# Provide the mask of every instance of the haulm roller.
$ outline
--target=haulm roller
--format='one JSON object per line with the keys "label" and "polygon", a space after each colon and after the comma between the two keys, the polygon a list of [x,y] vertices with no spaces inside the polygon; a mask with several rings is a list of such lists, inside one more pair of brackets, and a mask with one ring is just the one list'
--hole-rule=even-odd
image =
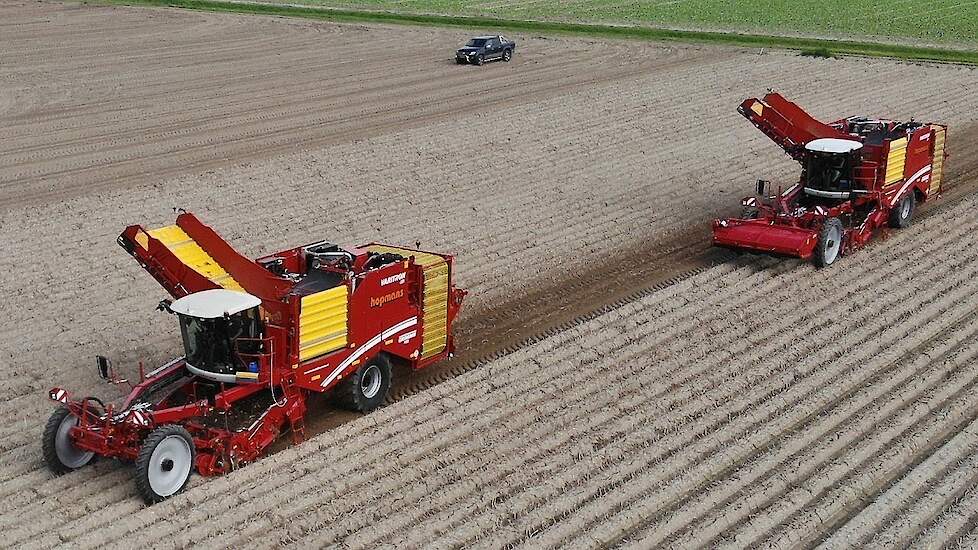
{"label": "haulm roller", "polygon": [[713,241],[716,246],[811,259],[819,266],[831,265],[840,257],[866,244],[881,227],[902,228],[909,225],[916,206],[940,193],[944,173],[946,126],[934,123],[904,122],[853,116],[826,124],[819,121],[777,93],[769,93],[762,99],[747,99],[737,110],[802,166],[800,179],[795,185],[773,192],[770,182],[758,180],[756,195],[742,200],[742,217],[716,219],[713,223]]}
{"label": "haulm roller", "polygon": [[[366,413],[382,404],[390,387],[394,364],[417,370],[453,354],[452,326],[466,292],[454,286],[453,256],[376,243],[346,249],[324,241],[289,249],[254,260],[244,257],[190,213],[182,213],[171,226],[150,230],[134,224],[119,236],[118,243],[169,292],[173,299],[162,300],[157,308],[176,317],[183,340],[183,355],[140,377],[122,402],[110,405],[95,397],[76,397],[63,388],[52,388],[49,397],[59,403],[42,435],[45,460],[51,469],[60,474],[83,467],[98,455],[136,463],[137,489],[148,503],[158,502],[182,490],[194,470],[205,476],[221,475],[257,459],[281,434],[290,432],[295,442],[303,439],[307,396],[331,391],[348,408]],[[116,377],[108,358],[98,357],[99,375],[114,383],[129,383]]]}

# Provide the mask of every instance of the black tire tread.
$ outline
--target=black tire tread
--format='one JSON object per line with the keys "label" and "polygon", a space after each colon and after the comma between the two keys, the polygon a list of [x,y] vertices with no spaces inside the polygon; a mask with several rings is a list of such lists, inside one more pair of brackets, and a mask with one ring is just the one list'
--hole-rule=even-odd
{"label": "black tire tread", "polygon": [[53,412],[46,423],[42,438],[42,449],[44,461],[50,470],[56,475],[62,475],[75,470],[64,465],[59,458],[57,454],[55,439],[61,424],[66,417],[72,414],[68,408],[59,405]]}
{"label": "black tire tread", "polygon": [[[890,228],[901,229],[908,227],[911,223],[912,218],[916,207],[916,197],[913,191],[912,191],[893,208],[889,211],[888,225]],[[904,201],[908,200],[910,201],[910,210],[906,218],[901,218],[900,213],[902,209]]]}
{"label": "black tire tread", "polygon": [[[163,439],[172,435],[178,435],[185,438],[190,443],[191,457],[191,476],[196,466],[196,451],[191,434],[182,426],[173,424],[167,424],[153,430],[144,440],[137,457],[135,478],[137,489],[146,503],[151,505],[162,501],[169,497],[162,497],[154,492],[150,485],[147,474],[149,462],[156,447]],[[183,490],[189,480],[190,474],[187,479],[177,493]]]}
{"label": "black tire tread", "polygon": [[[392,376],[392,366],[385,354],[379,354],[365,362],[352,374],[338,384],[334,391],[337,402],[343,407],[356,412],[366,413],[375,409],[384,402],[391,386]],[[373,400],[366,400],[360,389],[360,379],[369,365],[379,366],[384,378],[380,392]]]}
{"label": "black tire tread", "polygon": [[840,250],[836,257],[832,263],[836,261],[842,256],[844,247],[844,236],[845,238],[844,228],[840,220],[834,217],[826,219],[820,230],[818,236],[815,252],[813,256],[813,261],[816,266],[820,268],[827,267],[831,263],[826,263],[824,255],[824,248],[823,244],[827,236],[830,225],[837,225],[841,231],[843,243],[840,243]]}

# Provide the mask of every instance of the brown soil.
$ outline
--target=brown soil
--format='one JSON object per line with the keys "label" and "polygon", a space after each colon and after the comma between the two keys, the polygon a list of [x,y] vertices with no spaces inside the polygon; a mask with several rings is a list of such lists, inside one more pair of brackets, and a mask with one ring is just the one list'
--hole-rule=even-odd
{"label": "brown soil", "polygon": [[[908,240],[917,231],[947,246],[946,263],[968,274],[965,222],[955,204],[974,188],[978,73],[972,69],[863,60],[816,60],[775,53],[518,36],[522,49],[514,63],[458,68],[447,57],[463,36],[455,31],[355,26],[164,10],[9,3],[0,8],[3,31],[0,79],[0,278],[5,310],[0,327],[4,427],[0,429],[0,522],[10,545],[127,544],[136,531],[162,544],[217,543],[235,527],[261,545],[335,535],[399,497],[432,503],[425,519],[406,514],[435,533],[457,532],[463,545],[498,531],[500,542],[538,542],[530,536],[557,518],[606,530],[610,542],[662,535],[679,546],[694,532],[662,525],[699,490],[687,480],[659,512],[646,514],[650,494],[625,495],[610,516],[592,522],[583,506],[610,508],[602,498],[584,497],[583,504],[541,503],[523,490],[548,477],[570,494],[610,471],[568,467],[589,448],[541,419],[563,418],[567,427],[595,419],[595,431],[628,441],[658,414],[675,437],[679,426],[717,427],[701,454],[745,466],[744,455],[719,454],[719,441],[737,453],[737,425],[699,423],[706,408],[758,398],[744,388],[762,375],[728,360],[743,340],[719,311],[755,311],[759,331],[778,343],[752,365],[770,370],[800,360],[792,340],[775,336],[797,310],[812,309],[809,333],[833,311],[797,285],[827,285],[831,275],[786,261],[740,259],[704,269],[722,257],[705,245],[709,218],[733,212],[755,176],[787,181],[797,168],[732,110],[735,104],[773,85],[823,118],[863,113],[940,120],[951,124],[953,186],[912,231],[892,234],[875,248],[845,259],[854,312],[852,350],[883,330],[866,309],[878,294],[858,278],[898,273],[896,246],[931,247],[918,259],[936,271],[937,246]],[[377,240],[413,244],[458,253],[458,282],[471,291],[458,327],[459,357],[403,380],[394,395],[404,400],[364,418],[324,412],[307,422],[339,428],[220,480],[195,479],[189,493],[160,508],[142,510],[127,469],[107,460],[66,477],[52,478],[42,467],[37,440],[51,406],[43,396],[54,384],[104,396],[90,358],[108,352],[123,369],[166,361],[180,345],[169,318],[151,313],[162,292],[113,242],[120,229],[131,223],[169,224],[174,206],[193,210],[246,253],[255,255],[324,238],[351,243]],[[940,471],[960,456],[959,408],[949,410],[955,421],[907,441],[933,452]],[[786,508],[759,530],[776,540],[796,527],[813,538],[827,535],[779,498],[777,479],[768,479],[767,501]],[[577,317],[694,269],[703,272],[581,325]],[[676,516],[718,525],[742,519],[722,494],[715,507]],[[512,487],[484,495],[508,503],[502,516],[467,492],[467,479],[480,486],[498,476]],[[366,477],[386,469],[401,475],[384,496],[362,491]],[[826,508],[828,525],[842,528],[859,515],[851,500]],[[362,541],[416,542],[420,531],[371,529]],[[789,433],[813,411],[809,408],[756,437]],[[635,409],[694,395],[698,408],[654,409]],[[622,359],[617,346],[651,335],[655,341]],[[294,518],[322,505],[317,523],[345,517],[330,528]],[[509,473],[483,468],[482,455],[516,465]],[[947,530],[965,533],[969,519],[947,512]],[[512,454],[535,439],[549,445],[543,454]],[[886,494],[888,475],[861,488],[867,495]],[[959,325],[928,310],[921,318],[949,330]],[[971,502],[951,475],[934,482]],[[626,368],[637,377],[607,385],[612,368]],[[457,500],[468,525],[464,532],[447,514]],[[920,479],[893,486],[891,495],[919,492]],[[580,439],[599,451],[615,440],[609,436]],[[394,63],[385,54],[407,43],[416,46]],[[731,479],[711,462],[703,479]],[[633,448],[616,460],[624,465],[645,454]],[[551,540],[589,544],[564,531]],[[551,336],[531,347],[519,344],[543,332]],[[701,531],[718,541],[736,529]],[[618,495],[622,485],[611,482],[597,491]],[[635,509],[655,525],[626,519]],[[929,350],[898,348],[912,359]],[[642,378],[658,372],[676,373],[673,378]],[[888,508],[875,513],[896,517],[904,512]],[[709,393],[728,387],[742,395]],[[858,441],[846,432],[832,441]],[[935,509],[946,501],[930,493]]]}

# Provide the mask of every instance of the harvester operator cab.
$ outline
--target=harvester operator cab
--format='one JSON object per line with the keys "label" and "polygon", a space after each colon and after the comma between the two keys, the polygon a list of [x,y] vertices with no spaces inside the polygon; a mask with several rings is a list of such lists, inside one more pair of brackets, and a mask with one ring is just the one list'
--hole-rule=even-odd
{"label": "harvester operator cab", "polygon": [[810,202],[814,204],[828,203],[833,204],[849,199],[855,189],[853,175],[860,161],[861,142],[852,140],[825,138],[812,141],[805,145],[806,152],[804,192]]}
{"label": "harvester operator cab", "polygon": [[178,316],[185,350],[185,361],[188,370],[195,375],[219,382],[234,383],[236,378],[235,372],[255,370],[253,366],[244,365],[236,352],[256,353],[257,342],[261,337],[262,329],[259,313],[260,299],[244,292],[224,289],[212,289],[188,295],[177,300],[170,305],[170,310]]}

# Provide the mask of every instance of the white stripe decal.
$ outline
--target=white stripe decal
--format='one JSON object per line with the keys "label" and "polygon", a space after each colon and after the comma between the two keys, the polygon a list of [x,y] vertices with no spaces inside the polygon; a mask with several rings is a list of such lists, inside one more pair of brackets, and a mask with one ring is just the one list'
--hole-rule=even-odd
{"label": "white stripe decal", "polygon": [[[323,381],[321,385],[323,388],[330,383],[351,364],[365,353],[380,343],[381,341],[417,324],[417,317],[412,317],[389,328],[369,340],[362,345],[335,368]],[[328,365],[324,365],[306,372],[307,375],[324,368],[328,367]]]}
{"label": "white stripe decal", "polygon": [[185,358],[182,355],[181,357],[176,358],[165,364],[150,372],[145,374],[145,378],[150,378],[158,374],[164,370],[172,366]]}
{"label": "white stripe decal", "polygon": [[926,165],[909,178],[900,190],[896,193],[890,207],[894,207],[908,187],[925,174],[931,170],[931,165]]}

